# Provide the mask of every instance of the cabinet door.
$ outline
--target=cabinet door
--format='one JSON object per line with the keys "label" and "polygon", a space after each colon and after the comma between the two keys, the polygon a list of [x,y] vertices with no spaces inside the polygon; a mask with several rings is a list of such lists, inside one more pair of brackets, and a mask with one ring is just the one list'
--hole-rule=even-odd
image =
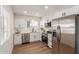
{"label": "cabinet door", "polygon": [[72,15],[77,14],[79,14],[79,7],[77,6],[67,9],[64,10],[57,13],[53,16],[53,19],[59,18]]}
{"label": "cabinet door", "polygon": [[30,36],[30,42],[35,41],[41,41],[41,34],[39,33],[31,33]]}
{"label": "cabinet door", "polygon": [[48,40],[48,45],[51,49],[52,47],[52,41]]}
{"label": "cabinet door", "polygon": [[79,7],[78,6],[76,7],[71,8],[66,11],[67,12],[67,16],[68,15],[78,14],[79,12],[78,13]]}
{"label": "cabinet door", "polygon": [[31,42],[35,41],[35,37],[34,33],[31,33],[30,36],[30,42]]}
{"label": "cabinet door", "polygon": [[60,12],[56,13],[53,17],[53,19],[59,18],[62,17],[62,12]]}
{"label": "cabinet door", "polygon": [[51,49],[52,47],[52,34],[48,34],[48,45]]}
{"label": "cabinet door", "polygon": [[52,34],[48,34],[48,40],[52,41]]}
{"label": "cabinet door", "polygon": [[36,41],[41,41],[41,33],[36,33],[35,35],[36,37],[35,36]]}
{"label": "cabinet door", "polygon": [[71,9],[68,9],[62,12],[62,17],[71,15],[75,14],[75,12],[74,8],[69,8]]}
{"label": "cabinet door", "polygon": [[16,34],[14,37],[14,43],[15,45],[20,44],[22,43],[21,36],[20,34]]}

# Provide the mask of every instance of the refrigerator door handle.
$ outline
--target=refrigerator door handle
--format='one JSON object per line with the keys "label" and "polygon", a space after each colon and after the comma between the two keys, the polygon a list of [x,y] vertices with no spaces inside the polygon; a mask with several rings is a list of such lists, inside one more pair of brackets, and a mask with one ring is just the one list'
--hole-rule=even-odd
{"label": "refrigerator door handle", "polygon": [[61,31],[60,26],[57,26],[57,40],[60,41],[61,39]]}
{"label": "refrigerator door handle", "polygon": [[58,49],[58,53],[60,53],[60,49],[61,37],[61,31],[60,26],[57,26],[57,43]]}

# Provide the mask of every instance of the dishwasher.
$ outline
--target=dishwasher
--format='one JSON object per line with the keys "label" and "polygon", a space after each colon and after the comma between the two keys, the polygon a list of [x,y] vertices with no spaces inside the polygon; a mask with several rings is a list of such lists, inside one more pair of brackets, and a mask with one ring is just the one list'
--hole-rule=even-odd
{"label": "dishwasher", "polygon": [[22,44],[30,43],[30,34],[28,33],[23,33],[22,36]]}

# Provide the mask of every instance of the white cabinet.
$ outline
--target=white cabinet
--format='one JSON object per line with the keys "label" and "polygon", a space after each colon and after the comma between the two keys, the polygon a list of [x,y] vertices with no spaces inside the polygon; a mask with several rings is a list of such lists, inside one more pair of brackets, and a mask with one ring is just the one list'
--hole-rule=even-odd
{"label": "white cabinet", "polygon": [[75,7],[73,7],[62,12],[62,13],[66,13],[65,14],[64,16],[67,16],[77,14],[79,13],[79,7],[77,6]]}
{"label": "white cabinet", "polygon": [[17,45],[22,43],[21,34],[15,34],[14,37],[14,45]]}
{"label": "white cabinet", "polygon": [[34,33],[30,33],[30,42],[39,41],[41,41],[41,33],[33,32]]}
{"label": "white cabinet", "polygon": [[77,6],[67,9],[64,10],[57,13],[53,16],[53,19],[59,18],[72,15],[77,14],[79,14],[79,6]]}
{"label": "white cabinet", "polygon": [[62,17],[62,12],[57,12],[59,13],[54,14],[53,19],[55,19],[61,17]]}
{"label": "white cabinet", "polygon": [[48,34],[48,47],[51,48],[52,48],[52,34]]}

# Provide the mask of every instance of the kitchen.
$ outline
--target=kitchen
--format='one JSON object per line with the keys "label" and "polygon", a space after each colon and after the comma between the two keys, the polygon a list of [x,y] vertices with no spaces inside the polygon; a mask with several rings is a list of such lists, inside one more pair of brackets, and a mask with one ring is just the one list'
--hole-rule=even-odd
{"label": "kitchen", "polygon": [[[51,5],[47,6],[41,5],[22,5],[24,6],[20,5],[14,5],[7,8],[11,8],[13,13],[13,21],[12,21],[8,18],[6,16],[7,15],[11,16],[12,14],[10,15],[7,13],[5,9],[10,10],[6,8],[8,7],[6,6],[1,6],[1,11],[2,11],[4,12],[4,14],[1,12],[1,15],[0,15],[2,18],[0,19],[5,19],[5,23],[7,18],[10,22],[6,25],[10,25],[11,28],[12,26],[11,30],[9,30],[7,31],[10,32],[9,37],[10,35],[11,34],[12,34],[13,41],[8,45],[3,47],[2,45],[8,40],[4,40],[4,42],[1,42],[0,47],[2,47],[2,49],[1,53],[5,53],[20,54],[57,54],[55,53],[60,54],[73,54],[78,52],[74,52],[78,50],[78,49],[76,50],[76,46],[77,48],[75,41],[76,43],[75,37],[75,33],[78,33],[75,30],[75,28],[78,28],[75,26],[79,24],[75,24],[75,22],[78,23],[75,20],[77,19],[74,17],[78,17],[79,12],[78,9],[79,11],[79,6],[69,5],[68,6],[64,5]],[[8,49],[6,50],[3,49],[11,44],[11,43],[14,45],[9,47],[11,48],[6,48]],[[10,49],[12,51],[8,52],[10,51],[7,52],[7,50],[8,50]],[[0,27],[1,30],[5,28]],[[0,35],[4,33],[5,32],[1,33],[0,34]],[[11,31],[13,32],[11,33],[10,31]],[[8,35],[6,36],[5,34],[6,38]],[[7,27],[9,28],[9,26]],[[11,22],[13,23],[10,23]],[[78,37],[77,38],[78,40]],[[4,11],[3,10],[4,9]]]}

